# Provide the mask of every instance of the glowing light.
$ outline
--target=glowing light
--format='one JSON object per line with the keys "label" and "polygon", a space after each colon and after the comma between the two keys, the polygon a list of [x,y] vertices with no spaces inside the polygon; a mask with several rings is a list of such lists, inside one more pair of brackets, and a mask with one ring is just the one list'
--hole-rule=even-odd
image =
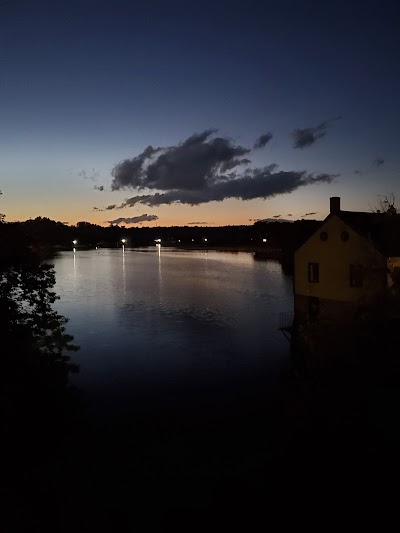
{"label": "glowing light", "polygon": [[74,245],[74,247],[77,243],[77,240],[73,240],[72,242]]}
{"label": "glowing light", "polygon": [[154,242],[158,243],[161,243],[161,239],[159,238],[154,240],[156,241]]}
{"label": "glowing light", "polygon": [[263,242],[266,243],[267,241],[267,239],[265,238],[263,238]]}
{"label": "glowing light", "polygon": [[127,241],[126,239],[121,239],[121,241],[124,245]]}

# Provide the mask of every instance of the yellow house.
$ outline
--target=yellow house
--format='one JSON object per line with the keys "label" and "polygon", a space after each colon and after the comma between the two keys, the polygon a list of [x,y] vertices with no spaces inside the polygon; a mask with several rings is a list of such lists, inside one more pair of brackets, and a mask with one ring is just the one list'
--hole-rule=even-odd
{"label": "yellow house", "polygon": [[295,318],[294,329],[319,326],[345,324],[355,319],[370,316],[372,311],[377,311],[396,290],[399,281],[400,263],[400,218],[393,206],[387,213],[372,213],[341,211],[340,197],[331,197],[330,202],[330,213],[316,232],[295,252],[294,265],[294,304]]}

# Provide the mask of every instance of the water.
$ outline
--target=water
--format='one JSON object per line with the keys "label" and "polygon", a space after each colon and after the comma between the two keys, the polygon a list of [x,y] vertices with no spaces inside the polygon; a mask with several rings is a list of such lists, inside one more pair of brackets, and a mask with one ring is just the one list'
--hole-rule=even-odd
{"label": "water", "polygon": [[[298,380],[295,373],[285,372],[289,359],[289,343],[278,330],[279,313],[292,309],[292,279],[284,275],[278,262],[255,261],[251,254],[183,251],[152,248],[145,250],[93,250],[61,253],[55,260],[59,311],[70,319],[68,329],[82,349],[72,356],[81,367],[76,382],[85,394],[84,413],[68,424],[61,443],[54,448],[52,439],[43,446],[53,450],[48,462],[39,464],[35,453],[33,470],[16,477],[14,489],[6,482],[5,496],[17,494],[13,517],[20,518],[28,508],[28,526],[17,530],[75,531],[116,530],[208,532],[238,529],[256,531],[263,525],[299,526],[299,520],[320,530],[321,518],[309,507],[312,500],[325,516],[337,516],[337,486],[341,487],[339,506],[345,509],[341,522],[350,515],[358,526],[365,510],[354,505],[355,491],[383,516],[375,500],[376,486],[385,486],[385,479],[374,480],[374,472],[392,471],[398,454],[398,442],[382,440],[383,431],[368,423],[363,379],[358,390],[342,388],[334,379],[331,391],[322,382]],[[369,400],[375,418],[380,415],[375,393]],[[384,406],[383,420],[391,410]],[[305,478],[311,488],[304,492]]]}
{"label": "water", "polygon": [[102,249],[60,253],[54,260],[57,283],[55,289],[61,298],[57,304],[58,311],[70,319],[66,330],[74,337],[81,350],[72,356],[81,368],[74,382],[87,393],[91,409],[103,413],[107,410],[120,409],[129,396],[163,403],[179,390],[221,390],[234,384],[264,378],[263,387],[268,388],[288,357],[288,342],[278,330],[279,313],[292,309],[292,279],[284,275],[278,262],[255,261],[252,254],[205,251],[184,251],[154,247],[140,250]]}

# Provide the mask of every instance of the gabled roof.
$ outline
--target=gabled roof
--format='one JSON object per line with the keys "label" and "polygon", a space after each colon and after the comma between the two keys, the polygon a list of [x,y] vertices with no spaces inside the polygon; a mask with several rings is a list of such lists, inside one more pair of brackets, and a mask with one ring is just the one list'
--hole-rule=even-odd
{"label": "gabled roof", "polygon": [[380,213],[357,212],[347,211],[339,211],[334,213],[346,224],[361,235],[371,241],[374,245],[385,257],[394,256],[400,256],[400,214]]}

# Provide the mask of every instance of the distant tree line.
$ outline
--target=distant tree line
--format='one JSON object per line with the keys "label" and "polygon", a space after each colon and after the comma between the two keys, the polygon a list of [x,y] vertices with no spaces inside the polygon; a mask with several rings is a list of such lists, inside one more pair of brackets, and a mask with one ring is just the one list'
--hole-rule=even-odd
{"label": "distant tree line", "polygon": [[112,225],[105,227],[84,221],[79,222],[74,226],[67,225],[44,217],[38,217],[22,222],[15,222],[6,224],[10,234],[18,233],[29,239],[32,247],[44,248],[48,247],[71,248],[73,240],[78,240],[78,246],[86,246],[113,247],[121,245],[121,238],[127,239],[129,246],[149,246],[154,244],[155,239],[161,239],[163,245],[186,246],[229,247],[263,248],[281,249],[284,253],[289,255],[315,231],[319,228],[322,222],[313,220],[303,220],[292,222],[256,222],[252,225],[210,226],[135,227],[128,228],[123,226]]}

